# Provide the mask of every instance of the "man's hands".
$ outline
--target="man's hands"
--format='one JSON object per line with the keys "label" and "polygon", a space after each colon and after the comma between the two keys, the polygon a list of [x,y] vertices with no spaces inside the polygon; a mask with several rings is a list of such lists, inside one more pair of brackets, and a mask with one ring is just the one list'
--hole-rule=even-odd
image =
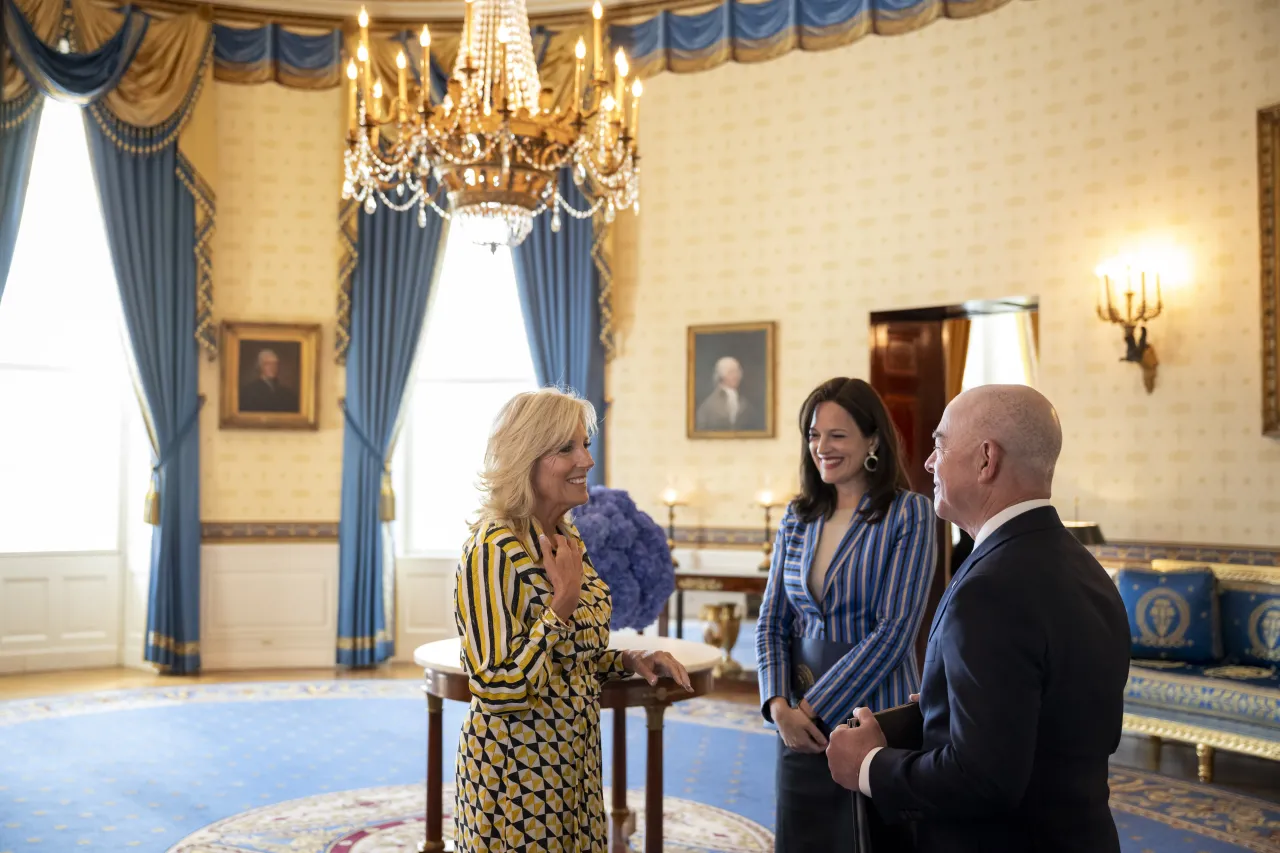
{"label": "man's hands", "polygon": [[827,745],[827,740],[812,717],[812,710],[803,699],[799,707],[793,708],[785,698],[779,696],[772,699],[770,705],[770,713],[786,746],[794,751],[813,754],[820,753]]}
{"label": "man's hands", "polygon": [[863,761],[873,749],[887,746],[887,740],[869,708],[857,708],[854,713],[858,726],[841,725],[833,731],[826,753],[832,778],[843,787],[852,791],[859,791],[859,777]]}
{"label": "man's hands", "polygon": [[668,677],[680,684],[687,692],[694,692],[688,674],[683,666],[669,652],[648,650],[625,650],[622,656],[624,666],[630,671],[642,677],[651,685],[656,684],[659,677]]}

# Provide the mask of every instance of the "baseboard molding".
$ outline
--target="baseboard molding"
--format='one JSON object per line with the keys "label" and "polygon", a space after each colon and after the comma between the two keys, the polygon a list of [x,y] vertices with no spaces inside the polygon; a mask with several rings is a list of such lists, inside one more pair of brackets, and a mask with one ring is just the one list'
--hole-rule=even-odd
{"label": "baseboard molding", "polygon": [[118,664],[118,650],[114,645],[106,646],[69,647],[47,650],[0,652],[0,674],[8,674],[62,670],[91,669],[113,667]]}

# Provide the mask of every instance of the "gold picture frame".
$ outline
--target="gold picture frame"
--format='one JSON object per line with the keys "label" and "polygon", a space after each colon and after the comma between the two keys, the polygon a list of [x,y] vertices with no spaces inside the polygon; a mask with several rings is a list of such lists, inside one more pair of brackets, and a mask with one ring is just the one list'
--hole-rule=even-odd
{"label": "gold picture frame", "polygon": [[775,434],[775,366],[776,322],[766,322],[689,326],[687,334],[687,397],[686,406],[687,436],[692,439],[772,438]]}
{"label": "gold picture frame", "polygon": [[318,359],[321,327],[317,324],[234,322],[221,323],[220,427],[226,429],[318,430]]}
{"label": "gold picture frame", "polygon": [[1280,207],[1280,104],[1258,111],[1259,197],[1261,257],[1262,386],[1262,409],[1263,435],[1280,439],[1280,327],[1280,242],[1277,238],[1277,211]]}

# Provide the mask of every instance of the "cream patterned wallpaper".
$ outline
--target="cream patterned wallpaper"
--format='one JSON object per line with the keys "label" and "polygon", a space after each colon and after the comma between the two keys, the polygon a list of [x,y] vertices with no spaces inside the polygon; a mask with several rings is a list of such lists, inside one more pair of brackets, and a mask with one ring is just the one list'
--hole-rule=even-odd
{"label": "cream patterned wallpaper", "polygon": [[216,84],[219,168],[217,230],[215,240],[215,320],[321,323],[320,384],[320,429],[316,432],[226,430],[218,429],[219,364],[202,362],[199,387],[208,398],[202,419],[202,518],[207,521],[330,521],[338,519],[341,472],[342,421],[337,402],[342,393],[343,373],[333,362],[338,244],[336,223],[341,186],[342,99],[339,92],[291,91],[275,85],[247,86]]}
{"label": "cream patterned wallpaper", "polygon": [[[640,135],[645,165],[641,215],[620,218],[615,257],[620,353],[611,371],[610,478],[656,514],[658,493],[669,484],[694,493],[682,524],[741,527],[762,521],[749,500],[768,481],[775,491],[793,485],[799,445],[794,416],[808,389],[830,375],[868,375],[868,312],[1023,294],[1041,298],[1041,387],[1059,407],[1066,434],[1054,501],[1069,514],[1077,497],[1082,518],[1098,519],[1109,538],[1272,545],[1280,543],[1280,444],[1260,435],[1260,343],[1255,112],[1280,99],[1280,4],[1274,0],[1037,0],[965,22],[943,21],[910,35],[865,40],[848,48],[647,81]],[[685,438],[685,332],[690,323],[778,320],[779,437],[771,441],[691,441]],[[1150,239],[1171,241],[1191,255],[1192,281],[1166,293],[1166,312],[1150,328],[1161,363],[1156,393],[1145,394],[1137,366],[1121,363],[1122,331],[1095,319],[1093,269],[1100,260]]]}

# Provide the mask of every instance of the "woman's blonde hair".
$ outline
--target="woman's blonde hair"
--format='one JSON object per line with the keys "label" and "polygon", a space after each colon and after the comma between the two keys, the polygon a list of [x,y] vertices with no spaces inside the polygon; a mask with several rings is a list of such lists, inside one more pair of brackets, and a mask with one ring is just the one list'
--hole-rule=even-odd
{"label": "woman's blonde hair", "polygon": [[577,427],[584,427],[589,437],[597,431],[596,412],[592,404],[572,391],[550,387],[518,394],[505,404],[495,419],[489,438],[479,484],[482,496],[478,517],[472,529],[482,529],[495,522],[510,527],[522,540],[528,537],[535,505],[533,482],[534,467],[539,460],[571,440]]}

